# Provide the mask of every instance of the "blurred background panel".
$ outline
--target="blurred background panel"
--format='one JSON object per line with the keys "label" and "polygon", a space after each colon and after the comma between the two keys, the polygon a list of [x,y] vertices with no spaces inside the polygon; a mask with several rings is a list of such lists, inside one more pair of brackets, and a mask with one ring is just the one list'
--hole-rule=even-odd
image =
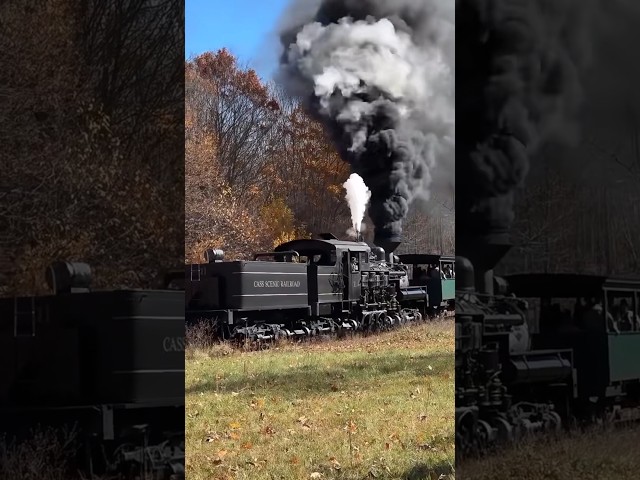
{"label": "blurred background panel", "polygon": [[177,1],[86,1],[48,0],[44,2],[3,2],[0,8],[0,224],[0,412],[3,435],[0,476],[4,478],[85,478],[92,473],[163,478],[184,473],[184,294],[180,285],[184,246],[184,4]]}

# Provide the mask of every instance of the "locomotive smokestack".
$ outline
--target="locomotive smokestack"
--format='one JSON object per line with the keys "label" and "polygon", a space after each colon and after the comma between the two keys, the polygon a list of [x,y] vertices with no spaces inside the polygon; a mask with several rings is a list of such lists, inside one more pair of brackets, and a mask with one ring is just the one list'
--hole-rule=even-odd
{"label": "locomotive smokestack", "polygon": [[384,249],[386,253],[387,261],[392,262],[393,257],[393,253],[401,243],[402,239],[400,235],[390,230],[385,230],[381,229],[376,231],[374,239],[374,244]]}
{"label": "locomotive smokestack", "polygon": [[462,235],[463,240],[458,242],[456,246],[456,254],[467,258],[473,265],[475,273],[475,285],[478,293],[490,295],[494,295],[494,278],[493,271],[495,267],[499,262],[508,252],[512,246],[509,239],[508,233],[504,230],[499,230],[495,229],[491,230],[478,231]]}

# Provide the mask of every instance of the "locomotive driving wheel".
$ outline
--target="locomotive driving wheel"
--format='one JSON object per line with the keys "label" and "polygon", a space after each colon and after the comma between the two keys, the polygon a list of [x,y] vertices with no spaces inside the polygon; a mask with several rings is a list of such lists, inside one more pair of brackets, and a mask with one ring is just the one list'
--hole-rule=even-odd
{"label": "locomotive driving wheel", "polygon": [[496,417],[492,419],[492,426],[496,429],[497,433],[497,441],[502,444],[505,444],[514,441],[514,430],[512,426],[505,418],[500,417]]}
{"label": "locomotive driving wheel", "polygon": [[475,434],[475,445],[478,453],[482,453],[488,450],[492,444],[494,439],[493,429],[486,421],[482,420],[478,420],[476,429]]}

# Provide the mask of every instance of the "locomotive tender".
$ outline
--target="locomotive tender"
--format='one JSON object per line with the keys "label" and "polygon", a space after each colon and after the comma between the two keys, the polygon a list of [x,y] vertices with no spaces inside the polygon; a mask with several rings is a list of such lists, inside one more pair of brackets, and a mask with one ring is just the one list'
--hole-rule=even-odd
{"label": "locomotive tender", "polygon": [[476,261],[472,264],[468,258],[456,258],[459,278],[456,302],[456,449],[461,456],[476,454],[496,445],[515,440],[533,432],[557,431],[578,422],[590,422],[596,419],[616,422],[640,419],[640,324],[631,322],[624,332],[611,321],[620,313],[620,307],[626,305],[629,319],[639,312],[640,279],[616,279],[586,275],[546,274],[525,274],[494,277],[491,268],[508,250],[508,244],[490,243],[469,253]]}
{"label": "locomotive tender", "polygon": [[54,291],[53,295],[5,298],[0,298],[0,420],[4,431],[21,438],[37,425],[53,427],[76,426],[86,453],[82,455],[85,469],[91,473],[119,471],[139,475],[144,471],[151,478],[184,478],[184,291],[174,289],[90,291],[91,270],[87,264],[56,262],[47,271],[47,282]]}
{"label": "locomotive tender", "polygon": [[[363,330],[368,331],[384,330],[410,321],[421,320],[429,310],[439,311],[454,299],[433,294],[431,298],[439,300],[437,305],[430,305],[430,292],[427,284],[410,278],[410,266],[403,264],[393,252],[401,242],[393,239],[377,240],[377,247],[371,247],[363,242],[340,241],[330,234],[323,234],[316,239],[299,239],[282,244],[270,252],[256,254],[253,261],[223,261],[223,252],[210,249],[205,256],[209,263],[187,266],[187,322],[203,320],[215,322],[219,334],[224,338],[258,341],[287,337],[304,337],[344,330],[349,331]],[[258,260],[272,257],[274,261]]]}

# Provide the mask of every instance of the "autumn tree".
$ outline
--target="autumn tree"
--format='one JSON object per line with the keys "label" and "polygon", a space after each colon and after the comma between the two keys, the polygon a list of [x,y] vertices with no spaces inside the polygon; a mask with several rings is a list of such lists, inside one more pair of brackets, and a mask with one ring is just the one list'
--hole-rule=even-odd
{"label": "autumn tree", "polygon": [[319,125],[304,114],[299,106],[274,86],[262,83],[253,69],[241,69],[235,58],[224,49],[214,53],[204,53],[185,64],[186,95],[185,99],[186,189],[186,261],[201,261],[202,250],[222,246],[231,258],[247,258],[255,250],[268,250],[285,241],[306,236],[321,227],[327,226],[346,212],[340,185],[348,176],[346,166],[335,154]]}
{"label": "autumn tree", "polygon": [[[164,2],[72,2],[68,0],[46,0],[42,2],[3,2],[0,6],[0,53],[3,66],[0,75],[3,103],[0,113],[1,130],[0,229],[0,249],[13,260],[7,271],[6,292],[37,293],[43,291],[42,275],[47,264],[57,259],[86,261],[94,267],[96,287],[155,285],[159,272],[183,260],[182,189],[183,161],[180,143],[182,128],[181,62],[170,66],[166,58],[178,58],[171,50],[179,47],[181,24]],[[126,6],[128,13],[116,50],[106,50]],[[154,90],[161,77],[174,77],[170,90]],[[153,29],[159,15],[174,26],[161,32]],[[96,27],[94,42],[85,43],[90,19]],[[155,48],[135,53],[149,38],[155,38]],[[148,82],[149,69],[153,70],[157,83]]]}

